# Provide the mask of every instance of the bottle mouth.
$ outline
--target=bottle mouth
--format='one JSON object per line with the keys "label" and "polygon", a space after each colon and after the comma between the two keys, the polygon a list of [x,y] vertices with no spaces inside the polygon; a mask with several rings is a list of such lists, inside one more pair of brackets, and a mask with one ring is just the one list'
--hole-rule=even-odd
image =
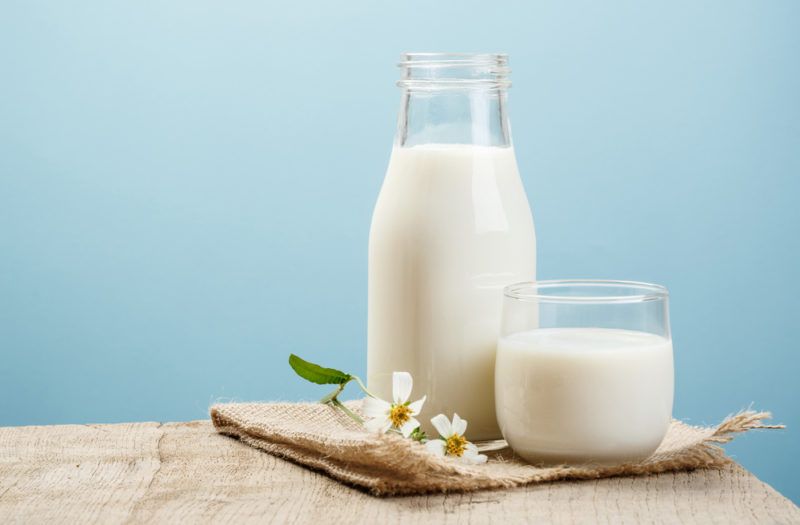
{"label": "bottle mouth", "polygon": [[396,83],[399,87],[424,90],[451,89],[505,89],[510,86],[508,60],[508,55],[500,53],[403,53],[397,66],[401,68],[401,79]]}

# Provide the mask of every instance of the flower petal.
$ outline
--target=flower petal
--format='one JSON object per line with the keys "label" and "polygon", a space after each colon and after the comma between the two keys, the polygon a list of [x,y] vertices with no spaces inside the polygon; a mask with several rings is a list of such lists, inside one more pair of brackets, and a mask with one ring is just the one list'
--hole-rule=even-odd
{"label": "flower petal", "polygon": [[393,372],[393,399],[395,404],[403,404],[407,402],[411,394],[413,383],[412,376],[407,372]]}
{"label": "flower petal", "polygon": [[404,438],[408,438],[413,431],[421,425],[415,418],[411,417],[410,419],[403,424],[399,430],[400,430]]}
{"label": "flower petal", "polygon": [[452,433],[460,435],[464,435],[467,427],[467,421],[459,417],[457,413],[454,413],[452,424]]}
{"label": "flower petal", "polygon": [[473,464],[481,464],[487,462],[488,458],[486,455],[479,454],[477,446],[471,443],[467,443],[464,453],[461,458],[460,458],[462,462]]}
{"label": "flower petal", "polygon": [[443,438],[449,438],[452,434],[452,427],[450,422],[448,418],[443,414],[439,414],[431,419],[431,422],[436,429]]}
{"label": "flower petal", "polygon": [[426,396],[424,396],[421,399],[409,404],[408,407],[411,411],[412,416],[413,415],[418,415],[420,412],[424,403],[426,400]]}
{"label": "flower petal", "polygon": [[364,426],[369,430],[373,432],[378,432],[382,434],[387,432],[391,426],[391,421],[387,418],[383,418],[379,417],[377,418],[371,419],[364,422]]}
{"label": "flower petal", "polygon": [[446,445],[444,441],[440,439],[432,439],[425,443],[425,446],[428,452],[432,454],[437,456],[444,457],[445,455]]}
{"label": "flower petal", "polygon": [[365,397],[362,402],[362,413],[368,418],[372,418],[387,415],[391,409],[391,404],[383,400],[371,397]]}
{"label": "flower petal", "polygon": [[482,464],[487,462],[488,458],[486,455],[479,454],[468,456],[466,454],[460,458],[462,462],[470,464]]}

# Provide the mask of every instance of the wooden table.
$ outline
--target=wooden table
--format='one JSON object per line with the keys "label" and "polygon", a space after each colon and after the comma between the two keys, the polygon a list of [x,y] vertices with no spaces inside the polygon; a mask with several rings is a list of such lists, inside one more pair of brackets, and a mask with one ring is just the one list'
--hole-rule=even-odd
{"label": "wooden table", "polygon": [[257,451],[215,432],[208,421],[182,423],[144,423],[0,428],[0,523],[122,523],[260,522],[329,524],[350,523],[506,523],[529,522],[580,523],[800,523],[800,508],[740,467],[651,476],[535,485],[512,490],[380,499],[342,485],[323,475]]}

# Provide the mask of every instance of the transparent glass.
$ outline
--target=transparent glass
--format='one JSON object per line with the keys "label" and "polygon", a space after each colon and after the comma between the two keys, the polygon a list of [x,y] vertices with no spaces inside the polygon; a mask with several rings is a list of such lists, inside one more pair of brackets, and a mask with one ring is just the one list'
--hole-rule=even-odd
{"label": "transparent glass", "polygon": [[400,57],[401,78],[397,83],[401,90],[401,105],[395,144],[405,147],[427,144],[464,144],[507,147],[512,143],[507,113],[507,89],[510,85],[508,78],[510,72],[507,54],[406,53]]}
{"label": "transparent glass", "polygon": [[671,420],[674,386],[673,355],[669,323],[667,288],[654,284],[620,281],[564,280],[517,283],[504,289],[501,331],[497,348],[495,374],[495,394],[497,418],[503,436],[516,453],[529,462],[545,464],[574,463],[616,464],[644,459],[655,451],[663,439]]}

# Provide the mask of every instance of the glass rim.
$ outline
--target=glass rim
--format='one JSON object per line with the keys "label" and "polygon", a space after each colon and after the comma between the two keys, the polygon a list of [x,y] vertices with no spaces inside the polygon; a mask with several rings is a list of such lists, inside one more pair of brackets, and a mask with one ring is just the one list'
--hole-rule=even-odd
{"label": "glass rim", "polygon": [[[504,296],[515,300],[557,303],[590,304],[609,304],[634,303],[661,300],[665,300],[670,296],[666,286],[646,282],[617,280],[583,279],[565,279],[563,280],[549,280],[520,282],[509,285],[504,288]],[[592,289],[596,291],[605,288],[625,289],[632,293],[622,294],[562,295],[547,292],[559,288],[584,289],[588,291]]]}

